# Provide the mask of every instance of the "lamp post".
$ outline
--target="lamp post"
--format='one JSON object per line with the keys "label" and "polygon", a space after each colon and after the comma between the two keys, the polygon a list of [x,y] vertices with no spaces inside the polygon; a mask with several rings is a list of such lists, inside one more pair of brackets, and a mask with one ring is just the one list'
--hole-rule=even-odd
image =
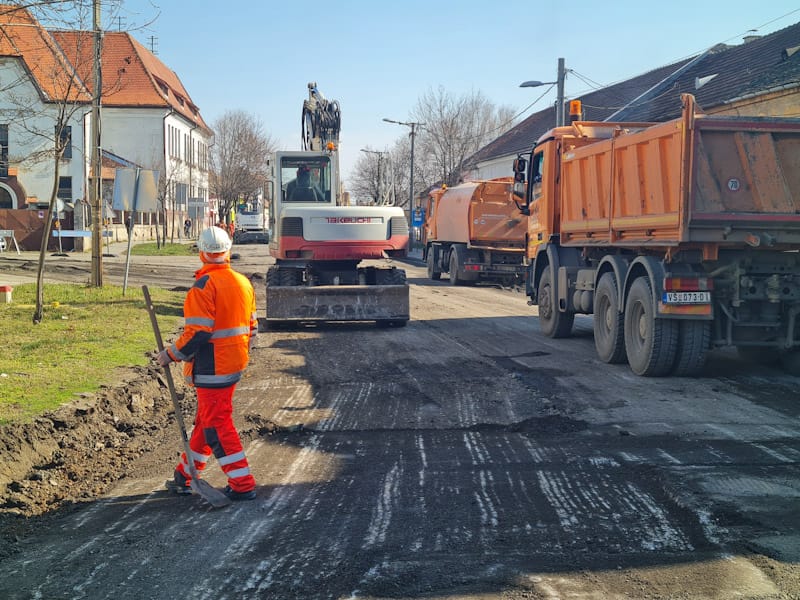
{"label": "lamp post", "polygon": [[413,248],[413,234],[412,219],[414,191],[414,144],[416,127],[424,125],[424,123],[418,122],[404,122],[383,118],[383,121],[400,125],[409,126],[410,128],[411,149],[410,156],[410,171],[409,194],[409,244],[409,253]]}
{"label": "lamp post", "polygon": [[563,126],[565,121],[564,90],[564,84],[566,75],[565,58],[559,58],[558,63],[557,80],[553,82],[543,82],[536,80],[522,82],[519,87],[536,87],[557,84],[556,119],[556,126]]}
{"label": "lamp post", "polygon": [[377,155],[377,169],[376,204],[384,204],[384,198],[382,193],[383,183],[381,166],[383,157],[387,152],[378,151],[367,149],[361,149],[361,152]]}

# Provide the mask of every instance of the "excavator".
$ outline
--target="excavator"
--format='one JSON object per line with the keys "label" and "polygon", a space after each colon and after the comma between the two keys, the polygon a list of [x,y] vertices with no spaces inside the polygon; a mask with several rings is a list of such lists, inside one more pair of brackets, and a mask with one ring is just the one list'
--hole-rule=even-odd
{"label": "excavator", "polygon": [[266,325],[270,330],[317,322],[372,321],[383,327],[403,327],[410,318],[409,291],[405,271],[393,264],[391,260],[406,257],[409,238],[408,223],[401,208],[396,206],[350,206],[340,181],[338,153],[341,115],[338,101],[325,99],[314,82],[308,84],[309,98],[303,102],[301,126],[302,132],[302,151],[278,151],[274,157],[274,183],[270,222],[272,233],[269,247],[275,263],[266,273]]}

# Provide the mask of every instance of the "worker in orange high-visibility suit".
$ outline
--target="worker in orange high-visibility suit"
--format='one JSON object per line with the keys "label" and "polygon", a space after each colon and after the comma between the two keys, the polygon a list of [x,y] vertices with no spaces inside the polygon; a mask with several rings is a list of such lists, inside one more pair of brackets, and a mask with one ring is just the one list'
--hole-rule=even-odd
{"label": "worker in orange high-visibility suit", "polygon": [[[195,274],[195,283],[187,294],[184,304],[185,330],[176,341],[157,355],[158,364],[165,366],[174,361],[183,361],[186,381],[195,387],[197,395],[197,415],[189,443],[196,470],[202,471],[213,452],[228,479],[225,495],[234,500],[247,500],[255,498],[255,481],[250,471],[240,438],[232,420],[232,399],[236,385],[249,360],[249,353],[257,332],[255,293],[249,279],[231,268],[229,253],[232,244],[229,235],[221,228],[211,226],[201,233],[197,245],[203,265]],[[184,452],[171,480],[166,481],[168,489],[180,493],[190,493],[189,459]]]}

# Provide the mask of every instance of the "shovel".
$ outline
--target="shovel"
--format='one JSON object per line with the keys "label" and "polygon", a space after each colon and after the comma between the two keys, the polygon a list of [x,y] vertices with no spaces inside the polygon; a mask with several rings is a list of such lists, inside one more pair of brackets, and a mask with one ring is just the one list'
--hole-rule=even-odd
{"label": "shovel", "polygon": [[[169,365],[163,367],[174,407],[176,418],[182,438],[188,466],[191,477],[190,485],[192,490],[203,498],[216,509],[228,505],[232,502],[225,494],[200,478],[193,460],[186,429]],[[158,350],[162,351],[164,347],[154,308],[147,285],[143,285],[142,289],[147,310],[149,314],[157,344]]]}

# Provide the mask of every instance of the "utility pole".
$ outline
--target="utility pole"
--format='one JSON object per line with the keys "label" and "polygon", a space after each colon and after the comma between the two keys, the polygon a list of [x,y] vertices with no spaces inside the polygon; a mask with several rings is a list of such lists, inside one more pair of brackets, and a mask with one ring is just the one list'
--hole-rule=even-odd
{"label": "utility pole", "polygon": [[90,134],[91,138],[90,183],[90,203],[92,211],[92,273],[91,282],[94,287],[103,287],[102,247],[102,193],[101,189],[102,179],[101,167],[100,124],[100,101],[102,89],[101,64],[101,56],[102,34],[100,26],[101,12],[100,0],[93,0],[94,60],[94,88]]}
{"label": "utility pole", "polygon": [[413,217],[414,181],[414,152],[416,127],[424,125],[424,123],[418,122],[401,122],[393,120],[383,117],[383,121],[411,127],[410,136],[411,141],[410,156],[410,172],[409,195],[409,253],[413,248],[413,232],[412,221]]}
{"label": "utility pole", "polygon": [[567,71],[564,58],[559,58],[558,63],[557,80],[553,82],[544,82],[537,80],[526,81],[521,83],[519,87],[537,87],[545,85],[557,85],[557,97],[555,109],[556,115],[556,126],[559,127],[565,125],[565,99],[564,95],[565,81]]}
{"label": "utility pole", "polygon": [[557,126],[563,126],[565,123],[565,106],[564,91],[566,71],[565,66],[565,58],[558,58],[557,85],[557,105],[556,109],[557,115]]}

